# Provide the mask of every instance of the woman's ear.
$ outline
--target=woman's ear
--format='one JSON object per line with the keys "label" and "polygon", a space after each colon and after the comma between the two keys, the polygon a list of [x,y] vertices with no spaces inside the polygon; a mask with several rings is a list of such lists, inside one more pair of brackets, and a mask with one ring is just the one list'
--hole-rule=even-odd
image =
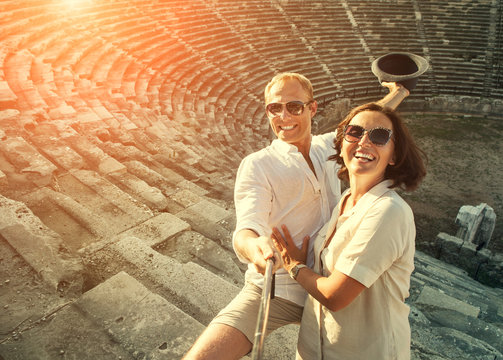
{"label": "woman's ear", "polygon": [[388,165],[393,166],[396,164],[395,159],[396,156],[394,152],[393,155],[390,161],[389,161]]}

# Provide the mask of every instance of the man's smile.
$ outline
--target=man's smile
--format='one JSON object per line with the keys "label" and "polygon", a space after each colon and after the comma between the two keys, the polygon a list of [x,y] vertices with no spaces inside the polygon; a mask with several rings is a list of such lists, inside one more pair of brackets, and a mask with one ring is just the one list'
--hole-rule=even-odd
{"label": "man's smile", "polygon": [[286,131],[294,129],[297,126],[295,125],[290,125],[288,126],[279,126],[280,129]]}

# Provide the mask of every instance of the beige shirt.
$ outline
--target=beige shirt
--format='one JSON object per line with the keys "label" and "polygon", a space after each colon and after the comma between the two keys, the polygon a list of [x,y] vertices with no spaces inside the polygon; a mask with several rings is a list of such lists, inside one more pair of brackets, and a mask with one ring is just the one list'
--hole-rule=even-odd
{"label": "beige shirt", "polygon": [[[321,359],[367,359],[377,360],[410,359],[410,329],[408,320],[409,308],[403,301],[409,296],[410,276],[414,268],[415,234],[415,225],[412,211],[406,202],[394,191],[388,188],[392,181],[383,181],[367,192],[347,214],[339,217],[339,210],[342,200],[334,211],[330,222],[320,230],[314,244],[315,262],[314,271],[328,277],[334,268],[366,286],[365,290],[345,308],[336,312],[329,311],[310,295],[306,301],[299,337],[298,352],[297,358],[306,360]],[[337,230],[328,247],[324,247],[335,226]]]}
{"label": "beige shirt", "polygon": [[[261,236],[271,236],[273,226],[280,228],[283,224],[287,226],[294,242],[300,247],[304,236],[309,235],[313,240],[319,231],[330,218],[332,212],[341,196],[340,182],[337,176],[338,164],[334,161],[328,160],[329,156],[335,153],[334,144],[335,132],[311,137],[310,155],[316,174],[311,169],[297,147],[277,139],[269,146],[244,158],[237,172],[234,194],[237,220],[235,234],[242,229],[251,229]],[[275,295],[303,306],[306,298],[306,292],[298,283],[291,278],[285,270],[281,269],[276,274]],[[263,276],[257,272],[253,264],[249,264],[245,279],[261,287],[263,286]],[[314,255],[311,246],[308,263],[312,268]],[[237,254],[240,261],[247,261]]]}

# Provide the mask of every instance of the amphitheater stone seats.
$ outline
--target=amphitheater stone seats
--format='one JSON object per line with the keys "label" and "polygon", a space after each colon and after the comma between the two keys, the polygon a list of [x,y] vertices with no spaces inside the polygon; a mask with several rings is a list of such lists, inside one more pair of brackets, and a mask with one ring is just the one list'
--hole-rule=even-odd
{"label": "amphitheater stone seats", "polygon": [[[279,71],[299,71],[312,79],[320,117],[325,116],[324,110],[335,98],[350,106],[380,98],[384,92],[369,68],[372,61],[387,52],[404,50],[426,56],[431,66],[409,98],[409,106],[427,110],[429,106],[458,111],[487,112],[487,116],[499,116],[503,94],[501,71],[501,5],[496,1],[401,0],[397,1],[210,0],[176,1],[121,0],[110,2],[88,1],[17,0],[0,2],[2,29],[0,36],[0,261],[2,268],[0,295],[0,359],[29,359],[35,351],[42,359],[71,358],[173,359],[181,357],[207,323],[241,287],[246,266],[237,260],[231,247],[235,221],[233,192],[235,174],[242,157],[268,145],[274,137],[264,110],[263,87]],[[500,289],[488,288],[469,278],[465,272],[417,251],[411,289],[412,360],[502,358],[501,329],[503,314]],[[266,342],[265,359],[292,359],[299,326],[292,325],[272,334]],[[322,120],[333,126],[333,119]]]}

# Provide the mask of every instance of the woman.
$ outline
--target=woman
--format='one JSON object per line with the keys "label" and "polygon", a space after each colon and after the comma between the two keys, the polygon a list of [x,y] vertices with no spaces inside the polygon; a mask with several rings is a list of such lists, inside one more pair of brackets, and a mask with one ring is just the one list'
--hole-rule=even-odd
{"label": "woman", "polygon": [[277,229],[273,230],[273,239],[282,256],[284,268],[310,293],[304,309],[297,351],[297,359],[410,359],[410,329],[408,321],[409,308],[404,302],[409,295],[410,276],[414,267],[415,229],[413,214],[409,206],[392,188],[400,187],[408,191],[415,189],[426,173],[422,158],[423,152],[417,147],[399,116],[393,111],[372,102],[356,108],[339,124],[335,141],[336,155],[330,157],[341,165],[338,175],[342,180],[349,181],[349,187],[343,195],[330,220],[320,231],[314,243],[315,264],[313,271],[305,266],[308,237],[304,238],[304,246],[300,250],[293,244],[287,228],[282,226],[283,234]]}

